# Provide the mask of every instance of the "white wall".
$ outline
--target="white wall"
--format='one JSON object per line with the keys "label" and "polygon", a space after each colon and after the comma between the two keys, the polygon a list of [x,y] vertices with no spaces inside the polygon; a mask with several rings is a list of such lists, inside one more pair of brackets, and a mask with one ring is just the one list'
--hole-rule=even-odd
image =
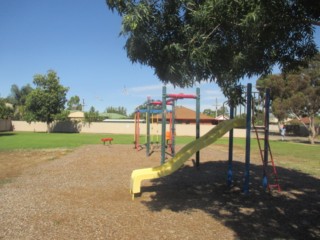
{"label": "white wall", "polygon": [[36,122],[28,123],[25,121],[12,121],[13,129],[15,131],[20,131],[37,132],[45,132],[47,131],[47,127],[46,123],[40,122]]}
{"label": "white wall", "polygon": [[[90,124],[78,123],[77,130],[81,133],[101,133],[124,134],[134,134],[135,130],[135,123],[121,123],[99,122],[94,122]],[[29,123],[22,121],[12,121],[13,126],[15,131],[47,132],[47,127],[46,123],[38,122],[33,123]],[[176,124],[176,136],[196,136],[196,124]],[[153,124],[150,129],[151,135],[161,135],[161,124]],[[72,129],[67,129],[69,125],[65,125],[61,122],[58,127],[53,130],[56,132],[70,132],[75,131]],[[216,126],[214,125],[200,125],[200,137]],[[234,137],[245,137],[245,129],[234,129]],[[140,123],[140,134],[145,136],[146,132],[146,123]],[[167,132],[169,129],[169,124],[167,124]],[[224,135],[228,137],[228,134]]]}

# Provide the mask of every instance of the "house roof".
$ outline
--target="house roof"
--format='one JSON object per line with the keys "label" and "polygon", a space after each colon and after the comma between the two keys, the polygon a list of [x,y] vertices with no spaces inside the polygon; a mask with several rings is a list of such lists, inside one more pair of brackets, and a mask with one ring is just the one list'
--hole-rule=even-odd
{"label": "house roof", "polygon": [[219,121],[224,120],[229,120],[229,117],[225,115],[220,115],[215,118],[214,119]]}
{"label": "house roof", "polygon": [[70,118],[84,118],[84,112],[80,111],[73,111],[75,112],[71,112],[68,116]]}
{"label": "house roof", "polygon": [[[195,111],[185,107],[181,106],[176,106],[175,111],[175,119],[178,120],[195,120],[196,118],[196,113]],[[214,118],[201,113],[200,114],[200,120],[210,120],[214,121],[215,120]],[[167,119],[170,118],[170,113],[167,113],[166,117]],[[161,113],[159,117],[161,120]]]}
{"label": "house roof", "polygon": [[104,113],[100,114],[100,116],[110,119],[124,119],[128,118],[124,115],[116,113]]}
{"label": "house roof", "polygon": [[293,119],[287,122],[287,123],[294,124],[301,124],[299,123],[308,124],[306,125],[310,124],[310,119],[308,117],[304,117],[299,120],[297,119]]}

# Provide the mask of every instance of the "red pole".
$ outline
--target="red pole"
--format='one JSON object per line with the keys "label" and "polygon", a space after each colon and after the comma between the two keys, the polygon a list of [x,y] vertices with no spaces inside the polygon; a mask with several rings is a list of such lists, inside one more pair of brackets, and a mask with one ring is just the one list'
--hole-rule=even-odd
{"label": "red pole", "polygon": [[167,94],[168,99],[169,98],[178,99],[189,98],[196,99],[197,97],[196,95],[190,94],[185,94],[181,93],[179,94]]}

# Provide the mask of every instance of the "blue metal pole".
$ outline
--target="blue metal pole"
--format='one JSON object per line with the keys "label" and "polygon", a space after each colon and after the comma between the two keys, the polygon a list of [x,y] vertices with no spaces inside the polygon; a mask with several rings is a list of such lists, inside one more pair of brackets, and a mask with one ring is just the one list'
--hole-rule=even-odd
{"label": "blue metal pole", "polygon": [[243,192],[246,194],[250,193],[249,192],[250,171],[250,154],[251,134],[251,115],[252,95],[252,85],[250,82],[247,86],[247,106],[246,125],[246,142],[245,161],[245,168],[244,183]]}
{"label": "blue metal pole", "polygon": [[270,89],[268,88],[266,89],[265,102],[265,133],[264,140],[265,138],[264,145],[264,160],[263,165],[264,163],[263,178],[263,188],[266,189],[268,185],[268,182],[266,170],[268,164],[269,144],[269,122],[270,104]]}
{"label": "blue metal pole", "polygon": [[[228,160],[228,164],[227,181],[227,186],[230,187],[232,186],[233,178],[233,130],[232,128],[229,132],[229,147]],[[230,105],[230,119],[233,119],[234,117],[234,106]]]}
{"label": "blue metal pole", "polygon": [[165,157],[166,139],[166,104],[166,88],[167,87],[163,86],[162,93],[162,127],[161,144],[161,164],[164,164],[165,162]]}

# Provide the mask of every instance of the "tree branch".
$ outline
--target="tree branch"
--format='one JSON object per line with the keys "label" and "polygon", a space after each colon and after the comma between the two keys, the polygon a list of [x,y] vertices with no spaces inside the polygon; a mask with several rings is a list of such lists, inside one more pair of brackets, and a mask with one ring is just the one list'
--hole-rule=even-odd
{"label": "tree branch", "polygon": [[308,129],[308,127],[302,120],[299,116],[292,111],[292,109],[290,109],[292,115],[294,115],[297,120],[304,125],[305,128]]}
{"label": "tree branch", "polygon": [[312,21],[310,21],[312,25],[319,26],[320,26],[320,21],[310,20]]}

